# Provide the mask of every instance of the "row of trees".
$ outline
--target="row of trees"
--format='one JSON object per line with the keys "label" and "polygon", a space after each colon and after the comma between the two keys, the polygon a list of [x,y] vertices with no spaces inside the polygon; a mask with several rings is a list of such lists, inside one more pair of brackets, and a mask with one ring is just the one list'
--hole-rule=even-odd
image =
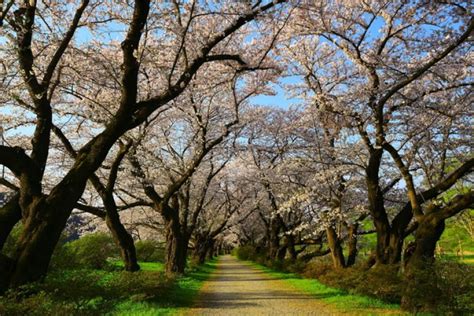
{"label": "row of trees", "polygon": [[[173,237],[177,237],[178,192],[189,179],[205,155],[231,133],[231,127],[236,124],[240,104],[259,88],[260,82],[268,82],[273,71],[266,61],[268,53],[279,30],[279,24],[265,23],[267,13],[277,17],[286,15],[278,5],[282,1],[235,4],[231,2],[219,4],[169,2],[154,3],[144,0],[121,4],[86,0],[76,3],[21,1],[10,1],[2,5],[2,113],[2,123],[5,131],[23,129],[20,135],[6,136],[6,144],[0,147],[0,163],[10,170],[15,179],[4,181],[18,193],[2,210],[1,233],[7,235],[19,219],[24,223],[15,258],[2,257],[1,289],[41,279],[46,273],[51,255],[69,216],[78,203],[90,181],[104,203],[106,221],[121,245],[130,248],[130,240],[118,221],[117,210],[124,208],[116,203],[115,185],[124,155],[131,147],[136,157],[135,174],[145,177],[146,168],[140,165],[140,140],[133,145],[135,129],[156,128],[152,124],[162,119],[162,113],[170,111],[170,121],[177,129],[175,137],[195,137],[192,148],[178,148],[186,162],[183,174],[171,171],[169,182],[156,191],[153,183],[143,178],[145,191],[157,212],[163,216]],[[172,117],[179,109],[177,104],[188,104],[186,111],[191,111],[193,99],[200,103],[194,105],[196,121],[176,120]],[[147,144],[142,145],[155,155],[153,163],[160,160],[162,148]],[[208,128],[204,119],[214,120],[226,117],[225,125]],[[108,165],[109,153],[118,152],[112,165]],[[133,260],[133,251],[125,250],[123,255]],[[226,103],[216,111],[219,102]],[[100,176],[103,168],[106,181]],[[132,262],[130,270],[138,268]],[[69,156],[61,154],[65,148]]]}
{"label": "row of trees", "polygon": [[[0,247],[17,221],[24,223],[15,258],[0,256],[0,288],[5,289],[40,279],[46,274],[52,252],[74,208],[103,218],[121,249],[127,271],[139,270],[132,237],[120,220],[120,213],[140,209],[152,214],[148,226],[156,222],[167,238],[167,272],[183,272],[189,244],[193,244],[197,257],[202,261],[218,239],[267,247],[269,259],[306,258],[330,253],[336,268],[352,266],[357,258],[357,235],[375,233],[378,241],[369,265],[399,264],[406,236],[415,233],[414,250],[407,262],[407,273],[429,266],[447,219],[473,206],[474,194],[469,180],[474,164],[472,156],[472,34],[474,26],[470,2],[385,1],[224,1],[217,3],[178,1],[159,3],[141,0],[128,4],[112,4],[106,1],[40,2],[32,1],[7,1],[1,8],[0,113],[5,142],[0,148],[0,163],[10,170],[0,183],[16,193],[0,211]],[[286,108],[256,106],[259,95],[272,94],[278,83],[296,103]],[[373,222],[373,230],[361,226],[368,221]],[[349,248],[344,257],[343,244]]]}
{"label": "row of trees", "polygon": [[[297,39],[292,38],[281,49],[283,58],[290,64],[289,74],[305,80],[288,86],[303,99],[304,105],[296,119],[286,125],[293,128],[283,136],[271,131],[274,141],[264,145],[277,147],[270,150],[282,160],[286,153],[288,164],[298,163],[296,175],[302,176],[300,164],[309,170],[310,178],[296,181],[295,190],[302,192],[302,200],[293,194],[282,201],[294,201],[280,208],[290,210],[293,203],[299,211],[310,199],[309,208],[317,207],[312,219],[327,217],[321,209],[329,210],[329,221],[343,221],[350,231],[370,213],[377,235],[376,263],[384,264],[400,262],[403,239],[416,229],[417,235],[416,260],[432,256],[439,229],[446,219],[469,207],[472,203],[472,191],[468,185],[452,200],[442,200],[443,193],[472,171],[474,161],[470,155],[472,92],[470,53],[468,42],[474,26],[473,21],[462,6],[395,3],[359,3],[343,7],[336,3],[304,5],[294,28],[300,32]],[[270,159],[268,169],[273,170],[278,159]],[[332,233],[335,223],[329,223],[328,241]],[[292,142],[282,150],[278,143],[287,143]],[[455,32],[451,26],[461,23]],[[339,257],[336,265],[344,265]],[[292,169],[285,167],[285,173]]]}

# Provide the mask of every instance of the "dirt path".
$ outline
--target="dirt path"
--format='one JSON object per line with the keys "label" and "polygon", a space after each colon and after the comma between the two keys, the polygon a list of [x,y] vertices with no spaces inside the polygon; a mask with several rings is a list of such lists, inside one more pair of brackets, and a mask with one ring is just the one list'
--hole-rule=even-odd
{"label": "dirt path", "polygon": [[302,293],[290,287],[284,282],[241,262],[230,256],[225,256],[220,259],[217,270],[205,284],[195,306],[188,311],[187,315],[238,315],[242,316],[253,315],[333,315],[337,314],[315,296]]}

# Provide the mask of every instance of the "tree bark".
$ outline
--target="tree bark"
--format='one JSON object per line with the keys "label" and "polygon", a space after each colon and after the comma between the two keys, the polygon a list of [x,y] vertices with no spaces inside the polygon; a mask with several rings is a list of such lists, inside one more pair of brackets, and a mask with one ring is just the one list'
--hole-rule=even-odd
{"label": "tree bark", "polygon": [[434,256],[437,242],[438,242],[445,228],[445,223],[444,219],[440,219],[429,215],[418,225],[415,236],[415,247],[413,252],[407,262],[407,270],[413,269],[420,269],[434,262]]}
{"label": "tree bark", "polygon": [[19,194],[14,195],[0,210],[0,251],[2,250],[5,243],[9,235],[16,224],[20,221],[22,217],[21,210],[19,204]]}
{"label": "tree bark", "polygon": [[328,242],[329,247],[331,251],[331,255],[333,262],[334,267],[337,269],[345,268],[345,261],[341,244],[340,240],[334,228],[329,226],[326,230],[326,231]]}
{"label": "tree bark", "polygon": [[213,259],[214,255],[215,243],[215,239],[212,239],[210,242],[207,254],[207,259],[209,260]]}
{"label": "tree bark", "polygon": [[418,226],[416,233],[413,252],[410,255],[406,262],[405,277],[407,286],[402,296],[401,303],[402,308],[413,312],[430,310],[435,302],[433,301],[420,300],[419,295],[427,295],[422,293],[430,292],[434,300],[440,293],[434,294],[432,285],[436,283],[436,275],[431,271],[435,260],[434,256],[436,245],[445,227],[444,219],[439,219],[433,216],[428,216]]}
{"label": "tree bark", "polygon": [[170,274],[179,273],[184,273],[186,265],[187,254],[189,238],[186,233],[182,233],[180,226],[179,219],[177,216],[165,221],[167,241],[166,242],[166,254],[165,269],[166,273]]}
{"label": "tree bark", "polygon": [[296,261],[298,254],[298,253],[295,248],[295,237],[292,235],[288,235],[287,238],[287,245],[289,254],[292,261]]}
{"label": "tree bark", "polygon": [[64,201],[65,207],[60,207],[61,205],[46,203],[45,198],[40,198],[33,203],[33,207],[28,214],[32,214],[26,218],[22,234],[17,244],[17,253],[14,267],[10,276],[5,276],[9,281],[3,279],[2,284],[8,284],[12,287],[16,287],[31,282],[42,280],[46,273],[55,247],[58,241],[69,216],[71,211],[65,213],[64,209],[72,211],[72,206],[68,207],[68,201]]}
{"label": "tree bark", "polygon": [[283,261],[285,259],[287,251],[287,246],[286,244],[284,245],[278,249],[277,256],[277,260],[279,261]]}
{"label": "tree bark", "polygon": [[350,267],[354,265],[355,264],[358,251],[357,248],[357,237],[358,225],[359,224],[355,223],[348,226],[348,255],[347,260],[346,267]]}
{"label": "tree bark", "polygon": [[[13,271],[14,265],[14,261],[10,258],[0,253],[0,275],[5,276],[11,275]],[[4,278],[0,278],[0,295],[2,294],[8,289],[9,285],[9,278],[3,277]]]}
{"label": "tree bark", "polygon": [[369,162],[366,171],[366,181],[368,193],[369,209],[372,216],[377,235],[376,258],[376,264],[384,264],[388,263],[387,253],[390,237],[390,224],[384,206],[384,198],[382,189],[380,188],[379,179],[379,172],[383,150],[381,149],[371,149],[369,156]]}
{"label": "tree bark", "polygon": [[203,264],[204,263],[209,252],[211,251],[210,247],[212,243],[211,239],[207,237],[202,235],[198,235],[196,239],[196,244],[194,254],[194,256],[199,264]]}
{"label": "tree bark", "polygon": [[204,244],[202,244],[198,246],[198,250],[195,256],[196,257],[199,264],[203,264],[204,263],[209,252],[210,251],[209,246],[206,241],[206,243]]}
{"label": "tree bark", "polygon": [[282,220],[279,215],[276,215],[275,217],[271,219],[270,228],[270,241],[269,246],[268,259],[274,260],[278,259],[280,248],[280,239],[279,235],[282,227]]}
{"label": "tree bark", "polygon": [[123,259],[125,270],[130,272],[134,272],[140,270],[140,267],[137,261],[136,251],[133,238],[129,233],[121,222],[119,216],[118,212],[111,212],[107,211],[106,223],[113,237],[115,242],[120,249],[122,259]]}

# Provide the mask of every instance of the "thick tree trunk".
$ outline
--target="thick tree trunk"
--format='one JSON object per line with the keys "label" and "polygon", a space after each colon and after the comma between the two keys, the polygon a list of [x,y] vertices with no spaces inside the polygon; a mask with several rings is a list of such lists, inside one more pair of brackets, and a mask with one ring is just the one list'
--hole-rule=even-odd
{"label": "thick tree trunk", "polygon": [[[30,216],[27,217],[24,223],[24,228],[17,245],[17,253],[14,267],[11,274],[5,278],[10,277],[8,281],[2,280],[1,284],[8,284],[12,287],[16,287],[28,283],[40,280],[46,275],[52,254],[59,239],[68,218],[73,208],[68,201],[62,201],[65,203],[56,203],[53,205],[46,203],[45,198],[40,198],[33,202],[33,205],[29,212]],[[4,276],[0,276],[3,280]]]}
{"label": "thick tree trunk", "polygon": [[19,194],[17,194],[6,203],[0,210],[0,294],[4,292],[9,286],[10,281],[9,276],[13,273],[14,265],[14,260],[13,260],[2,253],[3,247],[9,235],[14,227],[22,218],[21,211],[19,204]]}
{"label": "thick tree trunk", "polygon": [[87,180],[94,171],[98,168],[117,139],[125,130],[123,124],[130,118],[128,113],[119,111],[118,115],[109,123],[105,131],[100,134],[83,147],[79,153],[72,168],[59,184],[55,186],[47,196],[42,195],[39,184],[35,191],[40,191],[32,193],[31,183],[23,183],[20,192],[20,205],[22,212],[24,228],[17,245],[15,261],[11,274],[0,275],[0,284],[9,284],[9,287],[15,287],[43,279],[46,274],[54,250],[68,219],[78,200],[84,191]]}
{"label": "thick tree trunk", "polygon": [[204,263],[209,252],[210,251],[209,246],[210,242],[206,241],[204,241],[203,244],[199,245],[198,247],[199,247],[196,254],[196,257],[199,264],[203,264]]}
{"label": "thick tree trunk", "polygon": [[0,295],[4,293],[4,291],[8,289],[9,285],[9,278],[5,277],[11,275],[14,267],[14,261],[10,258],[0,253],[0,276],[6,276],[4,277],[0,277]]}
{"label": "thick tree trunk", "polygon": [[210,243],[207,237],[200,234],[196,236],[195,244],[195,248],[193,254],[193,256],[195,259],[199,264],[203,264],[205,262],[209,248]]}
{"label": "thick tree trunk", "polygon": [[428,265],[432,264],[434,261],[434,256],[437,242],[438,242],[444,230],[445,226],[445,221],[428,215],[419,225],[416,231],[415,238],[415,246],[414,251],[407,262],[407,270],[410,270],[410,268],[421,269]]}
{"label": "thick tree trunk", "polygon": [[16,224],[21,220],[22,216],[20,207],[18,203],[19,201],[19,194],[14,195],[0,210],[0,251],[2,250],[5,243],[9,235]]}
{"label": "thick tree trunk", "polygon": [[207,254],[207,259],[209,260],[213,259],[214,255],[215,247],[215,239],[212,239],[209,244],[209,246]]}
{"label": "thick tree trunk", "polygon": [[377,264],[388,264],[387,250],[390,238],[390,224],[385,210],[383,193],[379,183],[379,172],[383,150],[381,149],[377,149],[370,152],[369,162],[366,171],[366,181],[368,193],[369,210],[372,216],[377,235],[377,243],[375,255]]}
{"label": "thick tree trunk", "polygon": [[196,240],[196,244],[194,254],[195,259],[196,259],[199,264],[203,264],[205,261],[207,257],[212,258],[214,245],[215,245],[215,241],[213,237],[208,234],[201,234],[197,236]]}
{"label": "thick tree trunk", "polygon": [[133,238],[128,232],[121,222],[118,212],[111,212],[107,211],[106,222],[108,227],[111,232],[115,242],[120,249],[122,259],[123,259],[125,270],[130,272],[134,272],[140,270],[137,260],[136,251]]}
{"label": "thick tree trunk", "polygon": [[277,256],[277,260],[279,261],[283,261],[285,259],[287,251],[287,245],[284,245],[278,249]]}
{"label": "thick tree trunk", "polygon": [[368,266],[375,264],[399,264],[401,260],[402,251],[405,237],[404,235],[404,231],[402,232],[395,228],[392,228],[383,221],[375,222],[376,222],[377,242],[377,246],[376,251],[373,257],[369,261]]}
{"label": "thick tree trunk", "polygon": [[[405,277],[407,285],[402,297],[401,304],[403,309],[415,312],[422,311],[430,311],[436,302],[436,297],[443,293],[435,293],[433,287],[436,282],[435,278],[436,276],[431,269],[433,268],[436,245],[444,230],[445,224],[443,219],[439,219],[429,215],[419,223],[416,233],[414,245],[414,249],[407,261],[405,272]],[[431,302],[426,299],[426,293],[431,293],[430,295],[433,299]],[[421,295],[423,299],[418,298]]]}
{"label": "thick tree trunk", "polygon": [[389,242],[385,252],[388,264],[396,264],[400,263],[401,259],[402,249],[403,251],[404,236],[402,236],[399,232],[395,231],[392,228],[392,230],[389,237]]}
{"label": "thick tree trunk", "polygon": [[344,268],[345,266],[345,261],[343,253],[343,251],[340,240],[336,232],[333,227],[328,227],[326,230],[327,240],[328,238],[328,244],[331,251],[331,255],[333,262],[334,267],[337,269]]}
{"label": "thick tree trunk", "polygon": [[348,255],[347,260],[346,267],[350,267],[354,265],[355,264],[358,251],[357,248],[357,237],[358,225],[359,224],[355,223],[348,226]]}
{"label": "thick tree trunk", "polygon": [[179,218],[174,218],[170,220],[166,220],[167,241],[166,244],[166,256],[165,269],[166,273],[170,274],[179,273],[184,273],[186,265],[187,254],[189,238],[186,234],[182,232],[180,227]]}
{"label": "thick tree trunk", "polygon": [[288,251],[290,255],[290,257],[292,261],[296,261],[298,254],[295,248],[295,237],[292,235],[288,235],[287,237],[287,241]]}
{"label": "thick tree trunk", "polygon": [[272,259],[272,260],[276,259],[278,255],[278,251],[280,246],[279,237],[275,235],[272,234],[272,236],[269,243],[268,256],[267,254],[268,259]]}
{"label": "thick tree trunk", "polygon": [[408,203],[406,206],[402,208],[400,212],[396,215],[392,222],[392,227],[390,232],[389,241],[386,251],[388,262],[390,264],[396,264],[400,263],[403,247],[405,236],[405,232],[408,226],[412,219],[413,215],[411,208]]}
{"label": "thick tree trunk", "polygon": [[278,215],[273,218],[272,219],[270,225],[270,239],[268,255],[268,259],[274,260],[278,259],[280,248],[280,236],[279,236],[281,229],[282,225],[281,224],[281,219]]}

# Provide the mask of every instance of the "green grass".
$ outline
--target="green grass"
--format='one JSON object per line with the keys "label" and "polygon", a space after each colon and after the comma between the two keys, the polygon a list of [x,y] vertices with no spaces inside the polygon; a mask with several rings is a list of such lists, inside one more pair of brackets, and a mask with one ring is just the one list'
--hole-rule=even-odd
{"label": "green grass", "polygon": [[[141,262],[139,263],[141,271],[163,271],[164,269],[164,264],[159,262]],[[117,260],[114,261],[110,263],[119,268],[123,268],[125,266],[124,265],[123,261]]]}
{"label": "green grass", "polygon": [[[185,275],[174,278],[167,277],[163,272],[163,264],[157,263],[140,263],[142,270],[135,273],[114,270],[110,271],[85,269],[53,271],[49,274],[44,283],[32,285],[9,293],[4,297],[0,297],[0,315],[122,315],[173,315],[192,305],[203,283],[215,268],[217,260],[212,260],[201,266],[189,268]],[[113,262],[112,269],[121,264]]]}
{"label": "green grass", "polygon": [[292,273],[279,272],[253,262],[247,262],[249,264],[267,273],[275,278],[281,279],[289,285],[303,292],[314,295],[315,297],[320,299],[325,303],[329,304],[342,312],[346,312],[363,313],[364,315],[395,314],[405,314],[400,310],[400,306],[396,304],[389,304],[377,299],[359,295],[351,294],[339,289],[329,287],[314,279],[307,279]]}
{"label": "green grass", "polygon": [[184,276],[178,278],[171,288],[168,289],[159,299],[142,302],[138,302],[131,300],[125,301],[118,305],[113,315],[141,315],[175,315],[180,313],[192,305],[199,292],[204,282],[208,279],[210,275],[216,268],[217,260],[212,260],[191,270]]}
{"label": "green grass", "polygon": [[472,266],[474,266],[474,253],[470,251],[467,255],[465,252],[463,256],[461,256],[455,253],[445,253],[441,255],[436,256],[441,259],[453,261]]}

